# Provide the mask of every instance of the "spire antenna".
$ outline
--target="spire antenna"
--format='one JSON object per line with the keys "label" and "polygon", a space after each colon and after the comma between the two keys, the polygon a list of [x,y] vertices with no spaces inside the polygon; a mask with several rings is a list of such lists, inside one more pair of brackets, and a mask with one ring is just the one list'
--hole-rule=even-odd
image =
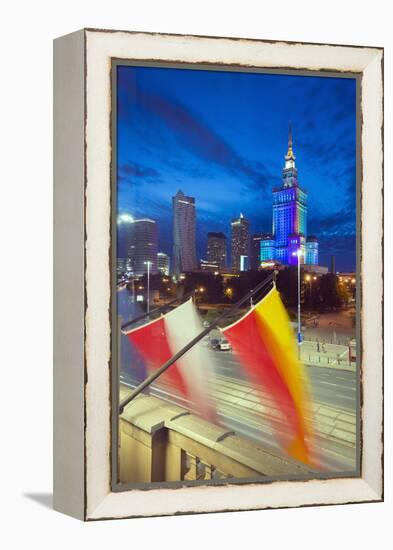
{"label": "spire antenna", "polygon": [[292,129],[292,125],[291,121],[289,121],[288,140],[288,150],[286,155],[285,158],[286,161],[295,161],[295,156],[293,150],[293,142]]}

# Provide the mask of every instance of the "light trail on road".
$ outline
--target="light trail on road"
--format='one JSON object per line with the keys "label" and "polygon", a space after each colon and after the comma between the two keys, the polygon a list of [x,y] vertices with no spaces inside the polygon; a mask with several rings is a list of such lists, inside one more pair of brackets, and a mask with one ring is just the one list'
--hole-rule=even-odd
{"label": "light trail on road", "polygon": [[[311,386],[315,432],[315,446],[319,456],[320,465],[323,470],[331,472],[352,472],[356,469],[357,393],[357,380],[354,372],[324,367],[305,366]],[[216,377],[210,381],[211,397],[215,400],[220,424],[254,441],[258,445],[279,452],[279,446],[271,424],[282,433],[286,433],[286,427],[280,419],[281,415],[276,405],[262,388],[257,388],[250,382],[236,358],[231,352],[209,350],[216,367]],[[156,383],[150,389],[150,394],[188,409],[193,410],[192,403]],[[134,388],[138,381],[130,377],[131,369],[122,370],[121,381]]]}

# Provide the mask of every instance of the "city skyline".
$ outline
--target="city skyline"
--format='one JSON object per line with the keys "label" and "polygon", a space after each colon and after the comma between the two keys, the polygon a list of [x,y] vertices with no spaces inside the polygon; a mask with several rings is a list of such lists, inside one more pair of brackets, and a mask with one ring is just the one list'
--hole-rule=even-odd
{"label": "city skyline", "polygon": [[[318,265],[319,253],[319,242],[317,237],[308,235],[308,200],[307,193],[300,187],[292,134],[292,128],[289,124],[288,137],[288,148],[284,160],[281,186],[272,189],[272,233],[250,234],[249,221],[241,212],[239,217],[231,220],[230,227],[230,260],[227,266],[227,241],[226,234],[222,232],[207,232],[206,259],[196,256],[196,197],[186,196],[180,188],[172,198],[172,236],[173,268],[172,272],[176,276],[183,272],[203,270],[229,270],[236,272],[259,269],[262,262],[277,262],[284,265],[295,265],[297,261],[295,257],[301,252],[301,263],[309,265]],[[118,265],[119,272],[127,266],[137,275],[142,275],[146,262],[141,258],[145,255],[152,267],[157,263],[158,253],[153,264],[150,257],[153,247],[158,248],[158,233],[156,220],[135,219],[128,212],[118,216]],[[141,222],[151,222],[155,227],[154,237],[149,230],[150,238],[142,238],[139,242],[135,242],[136,229],[132,225],[138,226]],[[141,274],[135,261],[136,253],[140,256]],[[124,217],[128,222],[129,230],[124,230]],[[160,252],[160,256],[165,256],[169,259],[169,255]]]}
{"label": "city skyline", "polygon": [[118,67],[118,211],[131,213],[135,218],[148,217],[157,220],[159,229],[158,249],[172,256],[172,218],[171,199],[179,189],[196,200],[196,243],[198,260],[206,258],[208,232],[223,232],[230,243],[230,223],[242,213],[250,221],[249,234],[272,233],[271,206],[273,189],[281,184],[282,161],[286,146],[288,121],[292,120],[297,162],[301,175],[301,185],[308,191],[309,205],[308,235],[317,234],[320,245],[320,265],[329,265],[330,255],[335,254],[338,271],[353,271],[355,266],[356,215],[355,211],[356,113],[355,81],[350,79],[169,69]]}

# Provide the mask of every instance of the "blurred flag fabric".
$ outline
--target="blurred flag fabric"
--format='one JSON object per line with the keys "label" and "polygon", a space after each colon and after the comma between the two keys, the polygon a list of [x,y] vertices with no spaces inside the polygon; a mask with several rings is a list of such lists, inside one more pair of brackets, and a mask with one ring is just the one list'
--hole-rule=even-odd
{"label": "blurred flag fabric", "polygon": [[[137,385],[147,377],[147,370],[143,359],[136,348],[130,345],[128,338],[119,330],[120,344],[119,359],[119,366],[120,374],[126,377],[127,380]],[[119,329],[126,322],[142,314],[143,311],[139,304],[135,303],[131,292],[125,285],[117,289],[117,308]]]}
{"label": "blurred flag fabric", "polygon": [[[196,336],[200,334],[203,329],[198,313],[191,299],[159,318],[136,328],[124,331],[132,345],[135,346],[144,359],[150,372],[156,370],[170,359]],[[194,346],[164,372],[158,380],[172,388],[179,394],[194,403],[195,411],[209,421],[215,421],[215,409],[211,403],[209,397],[208,381],[211,377],[212,371],[211,359],[200,342]]]}
{"label": "blurred flag fabric", "polygon": [[272,423],[279,441],[288,455],[306,464],[315,464],[310,445],[312,436],[310,415],[311,411],[308,385],[303,366],[297,357],[297,346],[288,315],[275,286],[271,291],[245,314],[240,320],[221,330],[232,346],[233,350],[238,356],[242,365],[252,381],[264,388],[274,402],[280,415],[281,430],[277,424]]}

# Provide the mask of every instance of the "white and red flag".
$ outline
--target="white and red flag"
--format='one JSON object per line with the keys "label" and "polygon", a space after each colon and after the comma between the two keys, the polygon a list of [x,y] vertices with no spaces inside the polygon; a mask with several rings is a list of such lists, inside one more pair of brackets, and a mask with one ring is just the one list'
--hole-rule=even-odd
{"label": "white and red flag", "polygon": [[[198,335],[202,332],[203,328],[197,311],[191,299],[190,299],[167,314],[142,326],[124,331],[130,341],[137,349],[144,359],[150,372],[157,370]],[[164,372],[160,377],[161,382],[175,390],[179,395],[192,402],[196,412],[208,420],[215,421],[215,410],[209,398],[208,382],[212,375],[211,357],[208,356],[207,349],[200,343],[194,346]]]}

